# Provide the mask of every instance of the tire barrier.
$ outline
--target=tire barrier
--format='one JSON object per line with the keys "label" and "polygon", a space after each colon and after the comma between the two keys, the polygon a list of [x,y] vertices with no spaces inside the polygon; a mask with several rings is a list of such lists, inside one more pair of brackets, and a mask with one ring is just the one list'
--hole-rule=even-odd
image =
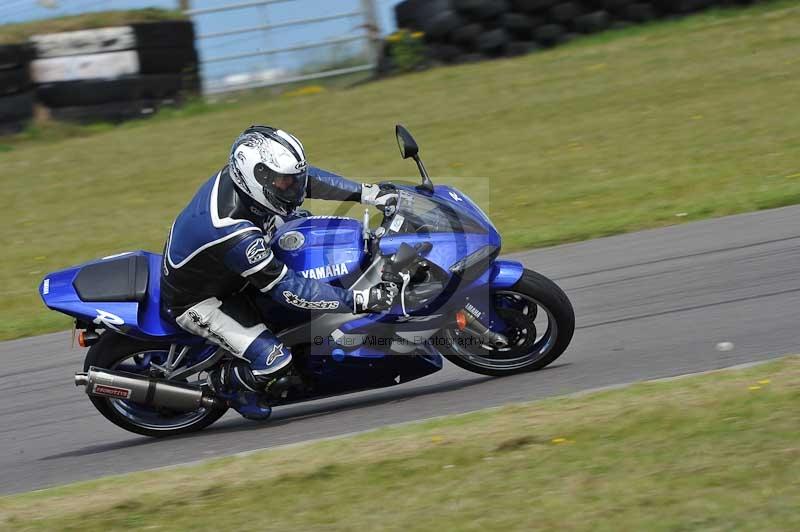
{"label": "tire barrier", "polygon": [[198,59],[194,44],[194,30],[191,21],[162,21],[34,36],[31,40],[37,57],[30,63],[38,101],[49,108],[51,116],[58,119],[85,122],[104,120],[114,122],[152,113],[161,106],[179,104],[185,96],[199,91]]}
{"label": "tire barrier", "polygon": [[20,131],[32,117],[35,103],[46,106],[52,119],[82,122],[105,121],[117,122],[153,113],[164,105],[179,105],[186,96],[200,92],[200,83],[194,29],[191,22],[178,20],[130,24],[126,26],[101,28],[32,36],[25,45],[0,45],[0,135]]}
{"label": "tire barrier", "polygon": [[[763,0],[579,0],[574,1],[560,0],[406,0],[396,5],[395,14],[398,27],[409,32],[423,32],[428,49],[428,59],[443,63],[465,63],[488,58],[520,55],[545,47],[552,47],[569,41],[582,34],[589,34],[664,18],[684,15],[712,7],[753,4]],[[392,42],[386,42],[386,64],[391,64]]]}
{"label": "tire barrier", "polygon": [[29,63],[32,56],[32,49],[26,45],[0,45],[0,134],[19,132],[32,117],[33,113],[33,98],[32,85],[29,68]]}

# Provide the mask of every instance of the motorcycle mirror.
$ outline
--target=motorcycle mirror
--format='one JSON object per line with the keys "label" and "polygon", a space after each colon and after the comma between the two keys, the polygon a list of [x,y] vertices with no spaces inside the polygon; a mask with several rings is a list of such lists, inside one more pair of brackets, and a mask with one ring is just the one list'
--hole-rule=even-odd
{"label": "motorcycle mirror", "polygon": [[419,149],[416,142],[408,130],[398,123],[395,128],[396,136],[401,155],[403,159],[414,158],[418,155]]}
{"label": "motorcycle mirror", "polygon": [[422,178],[422,184],[418,188],[430,193],[434,193],[434,186],[419,156],[419,148],[411,133],[403,126],[396,123],[395,130],[398,145],[403,159],[412,158],[416,163]]}

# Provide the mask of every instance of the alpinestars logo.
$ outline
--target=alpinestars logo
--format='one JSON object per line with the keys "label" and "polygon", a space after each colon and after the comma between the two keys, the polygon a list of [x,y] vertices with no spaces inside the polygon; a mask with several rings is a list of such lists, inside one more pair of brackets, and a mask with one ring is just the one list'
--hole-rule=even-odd
{"label": "alpinestars logo", "polygon": [[210,339],[219,345],[219,346],[233,354],[238,355],[239,353],[225,338],[209,327],[209,323],[202,318],[196,311],[190,309],[188,312],[188,316],[192,321],[200,330],[200,334],[205,333],[205,337]]}
{"label": "alpinestars logo", "polygon": [[283,348],[285,344],[281,343],[274,346],[271,351],[267,357],[266,361],[267,367],[273,364],[277,358],[283,355]]}
{"label": "alpinestars logo", "polygon": [[266,244],[263,238],[258,238],[249,245],[246,250],[246,255],[249,263],[254,264],[259,262],[263,260],[267,257],[267,249]]}
{"label": "alpinestars logo", "polygon": [[289,291],[284,291],[283,295],[287,303],[302,309],[315,310],[333,310],[338,308],[341,302],[337,301],[326,300],[312,301],[308,301]]}

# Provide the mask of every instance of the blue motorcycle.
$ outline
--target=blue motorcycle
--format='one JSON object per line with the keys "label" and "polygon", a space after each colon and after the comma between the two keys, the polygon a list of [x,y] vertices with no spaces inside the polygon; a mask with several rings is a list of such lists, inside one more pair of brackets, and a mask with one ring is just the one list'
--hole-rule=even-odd
{"label": "blue motorcycle", "polygon": [[[275,255],[299,274],[346,288],[366,288],[382,280],[397,285],[398,295],[391,310],[378,314],[307,314],[262,297],[251,298],[266,322],[293,354],[292,370],[267,386],[264,401],[274,406],[404,383],[441,370],[444,358],[469,371],[492,376],[503,376],[541,369],[559,357],[569,345],[574,331],[574,313],[569,299],[554,282],[514,261],[498,259],[502,241],[496,228],[474,201],[453,187],[433,185],[418,154],[418,146],[408,131],[398,124],[396,133],[402,157],[415,160],[423,180],[419,186],[397,184],[398,203],[385,207],[380,225],[371,230],[367,212],[363,221],[339,216],[298,216],[279,227],[270,242]],[[38,288],[47,307],[74,317],[80,345],[88,348],[83,370],[75,375],[76,386],[82,386],[99,413],[130,432],[156,437],[195,432],[215,422],[230,406],[205,385],[206,374],[232,356],[228,352],[180,329],[159,314],[161,255],[140,250],[107,257],[47,275]]]}

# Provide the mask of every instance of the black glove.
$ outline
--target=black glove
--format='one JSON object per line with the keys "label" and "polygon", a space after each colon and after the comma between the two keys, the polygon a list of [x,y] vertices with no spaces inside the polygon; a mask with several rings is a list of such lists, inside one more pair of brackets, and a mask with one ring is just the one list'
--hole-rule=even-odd
{"label": "black glove", "polygon": [[397,294],[397,287],[392,283],[381,282],[367,289],[361,290],[353,290],[354,314],[365,313],[379,313],[389,309],[392,305]]}

